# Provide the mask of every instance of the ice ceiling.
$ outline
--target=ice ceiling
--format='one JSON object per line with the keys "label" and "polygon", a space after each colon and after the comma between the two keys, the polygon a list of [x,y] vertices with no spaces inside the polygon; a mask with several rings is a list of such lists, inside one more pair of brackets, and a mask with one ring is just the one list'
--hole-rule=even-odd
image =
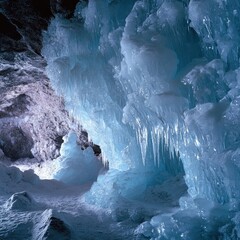
{"label": "ice ceiling", "polygon": [[240,36],[240,2],[236,0],[123,0],[89,0],[88,4],[81,0],[76,7],[74,18],[68,20],[58,17],[52,20],[48,30],[44,35],[44,46],[42,52],[48,63],[48,75],[56,91],[64,97],[68,109],[83,125],[88,131],[94,142],[100,145],[105,159],[109,160],[110,170],[106,175],[100,177],[86,197],[90,201],[102,205],[109,196],[116,192],[120,196],[134,198],[141,195],[147,186],[158,178],[185,173],[185,179],[190,197],[194,199],[201,198],[222,204],[238,201],[240,194],[239,182],[240,178],[240,77],[239,58]]}

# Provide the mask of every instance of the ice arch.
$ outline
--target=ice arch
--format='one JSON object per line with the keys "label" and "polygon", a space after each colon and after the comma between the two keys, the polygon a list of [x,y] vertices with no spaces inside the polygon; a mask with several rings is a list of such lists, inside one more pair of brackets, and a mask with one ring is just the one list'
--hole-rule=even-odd
{"label": "ice arch", "polygon": [[81,121],[95,142],[101,146],[102,150],[110,164],[111,173],[97,182],[111,183],[122,180],[117,173],[128,171],[130,175],[134,176],[132,189],[137,189],[141,192],[140,185],[151,181],[157,174],[164,173],[175,174],[182,172],[181,161],[184,167],[189,194],[193,197],[202,196],[217,202],[227,202],[233,198],[238,198],[240,194],[237,181],[240,177],[239,172],[239,115],[239,30],[239,2],[234,0],[225,1],[169,0],[107,1],[89,0],[88,4],[81,0],[77,6],[74,18],[68,20],[57,17],[53,19],[44,37],[43,54],[48,62],[48,74],[54,87],[58,93],[64,96],[67,106],[73,115]]}

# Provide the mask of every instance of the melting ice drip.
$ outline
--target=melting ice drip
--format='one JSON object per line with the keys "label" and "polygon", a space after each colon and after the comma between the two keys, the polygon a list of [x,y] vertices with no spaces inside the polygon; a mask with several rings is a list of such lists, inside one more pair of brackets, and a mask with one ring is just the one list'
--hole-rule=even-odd
{"label": "melting ice drip", "polygon": [[[239,149],[240,137],[240,71],[239,64],[240,30],[240,2],[236,0],[181,0],[130,0],[126,1],[90,0],[88,4],[83,0],[78,3],[74,17],[68,20],[57,17],[53,19],[44,37],[43,54],[48,62],[48,74],[54,87],[58,93],[64,96],[67,107],[74,116],[79,119],[94,141],[100,145],[112,171],[108,180],[102,180],[111,182],[115,171],[130,171],[134,169],[139,172],[160,170],[174,175],[182,171],[181,164],[182,160],[189,193],[192,197],[200,196],[222,203],[240,197],[239,181],[240,177],[240,153]],[[139,180],[139,175],[133,188],[150,178]]]}

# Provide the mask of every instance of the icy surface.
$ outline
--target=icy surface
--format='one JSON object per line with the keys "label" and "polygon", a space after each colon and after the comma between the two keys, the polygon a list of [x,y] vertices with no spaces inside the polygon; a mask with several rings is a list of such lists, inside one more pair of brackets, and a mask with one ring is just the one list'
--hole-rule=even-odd
{"label": "icy surface", "polygon": [[[86,204],[82,198],[82,194],[88,190],[89,186],[77,185],[73,186],[64,184],[55,180],[39,180],[37,185],[27,182],[18,177],[25,174],[18,169],[10,167],[0,165],[0,168],[11,174],[1,175],[0,204],[0,238],[6,240],[33,240],[54,239],[61,240],[66,239],[77,240],[81,239],[88,240],[116,240],[125,239],[130,240],[134,239],[134,229],[140,222],[145,220],[157,213],[157,206],[144,207],[144,202],[135,203],[127,202],[124,208],[119,208],[116,212],[111,212]],[[166,203],[164,209],[171,207],[171,202]],[[174,185],[178,182],[174,180]]]}
{"label": "icy surface", "polygon": [[137,228],[136,233],[154,239],[212,239],[221,237],[225,239],[237,239],[239,231],[237,227],[238,217],[234,215],[239,209],[238,200],[240,196],[239,180],[240,176],[239,166],[240,136],[239,116],[240,95],[239,86],[240,4],[238,0],[178,0],[171,0],[106,1],[90,0],[88,4],[81,0],[77,6],[74,17],[70,20],[57,17],[53,19],[44,37],[44,46],[42,52],[48,62],[48,74],[54,87],[59,94],[63,95],[70,112],[81,121],[95,142],[101,146],[104,158],[109,161],[110,170],[106,175],[100,176],[86,196],[86,201],[102,207],[116,208],[119,199],[137,200],[142,198],[150,190],[157,191],[158,185],[174,176],[185,174],[184,179],[188,188],[189,198],[180,201],[180,209],[174,213],[161,214]]}
{"label": "icy surface", "polygon": [[33,240],[61,240],[71,240],[71,231],[70,231],[68,226],[57,216],[61,214],[57,214],[52,210],[53,209],[48,209],[43,212],[40,217],[40,221],[36,223],[36,224],[33,229]]}
{"label": "icy surface", "polygon": [[100,160],[96,157],[91,147],[89,147],[83,151],[77,143],[77,136],[74,132],[70,132],[69,135],[64,137],[64,142],[62,147],[60,151],[61,157],[55,160],[53,164],[59,165],[58,166],[53,173],[53,178],[64,182],[70,184],[83,184],[95,181],[102,167]]}
{"label": "icy surface", "polygon": [[35,201],[31,195],[25,191],[21,192],[14,193],[9,199],[8,199],[4,205],[4,207],[8,210],[29,211],[38,210],[39,210],[47,208],[45,207],[47,206],[43,204]]}

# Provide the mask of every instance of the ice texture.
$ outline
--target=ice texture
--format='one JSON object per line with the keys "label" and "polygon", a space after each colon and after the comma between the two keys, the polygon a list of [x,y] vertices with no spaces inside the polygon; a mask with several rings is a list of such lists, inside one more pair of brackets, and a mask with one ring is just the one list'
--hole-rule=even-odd
{"label": "ice texture", "polygon": [[28,193],[24,191],[25,192],[19,192],[14,194],[9,198],[5,204],[5,207],[9,210],[19,210],[23,211],[30,210],[35,210],[41,208],[41,204],[38,204]]}
{"label": "ice texture", "polygon": [[51,209],[46,209],[40,216],[38,220],[33,228],[33,234],[32,239],[35,240],[72,240],[70,227],[62,220],[60,214],[56,213],[55,211]]}
{"label": "ice texture", "polygon": [[55,166],[57,166],[52,174],[54,179],[56,179],[68,184],[83,184],[95,181],[102,167],[102,165],[100,161],[95,155],[91,146],[84,150],[81,149],[77,143],[77,136],[74,132],[70,132],[68,135],[63,138],[64,140],[63,146],[61,148],[60,152],[61,156],[55,160]]}
{"label": "ice texture", "polygon": [[[240,30],[240,2],[236,0],[147,0],[125,1],[89,0],[88,5],[81,0],[77,6],[74,17],[69,20],[58,17],[52,20],[48,30],[44,35],[44,46],[42,52],[48,62],[47,71],[53,86],[59,94],[63,95],[68,109],[84,126],[95,143],[100,145],[105,159],[109,161],[109,173],[100,177],[87,196],[88,201],[103,206],[108,200],[115,201],[119,194],[130,199],[141,196],[159,175],[166,177],[185,173],[185,180],[190,198],[187,209],[182,209],[174,215],[162,215],[143,225],[137,232],[147,231],[144,236],[149,237],[153,231],[152,239],[181,239],[191,239],[198,234],[199,239],[211,239],[213,231],[226,238],[233,234],[237,219],[233,214],[229,217],[224,216],[226,209],[225,205],[239,200],[240,194],[239,182],[240,178],[240,110],[240,69],[239,64]],[[211,210],[207,209],[209,222],[202,219],[200,209],[209,202],[213,203]],[[203,199],[194,210],[190,210],[196,199]],[[219,204],[218,224],[214,225],[213,221]],[[207,229],[208,222],[212,229]],[[200,231],[207,231],[202,236]],[[184,219],[180,227],[180,219]],[[126,184],[127,177],[131,180]],[[232,233],[226,233],[231,228]],[[224,221],[220,221],[221,215]],[[202,226],[204,230],[196,226]]]}

